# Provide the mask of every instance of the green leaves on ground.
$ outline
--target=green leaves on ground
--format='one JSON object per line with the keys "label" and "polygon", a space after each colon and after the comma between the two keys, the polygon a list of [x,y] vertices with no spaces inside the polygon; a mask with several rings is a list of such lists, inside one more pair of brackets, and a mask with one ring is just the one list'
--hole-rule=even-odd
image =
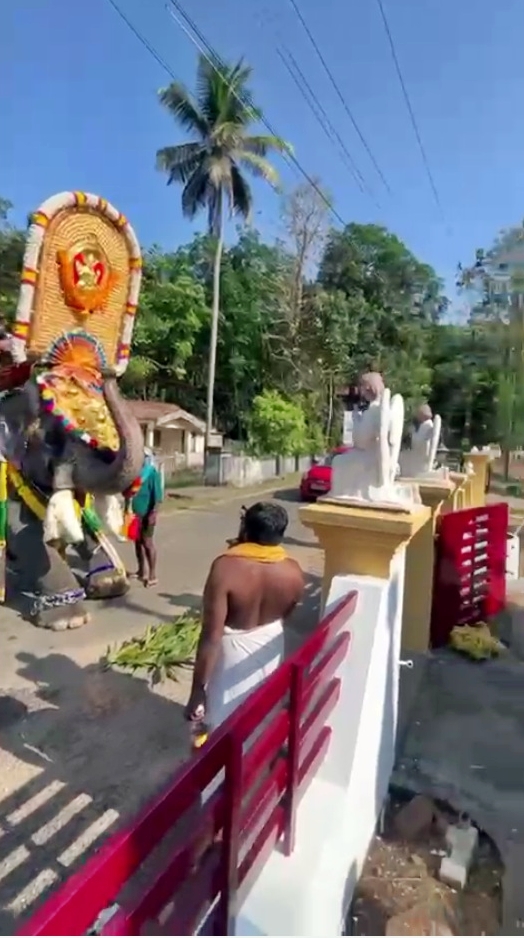
{"label": "green leaves on ground", "polygon": [[154,685],[166,679],[178,680],[177,668],[193,664],[200,631],[200,618],[188,612],[173,621],[155,626],[149,626],[142,637],[127,640],[114,648],[108,647],[104,661],[105,668],[118,667],[133,673],[139,670],[145,670]]}

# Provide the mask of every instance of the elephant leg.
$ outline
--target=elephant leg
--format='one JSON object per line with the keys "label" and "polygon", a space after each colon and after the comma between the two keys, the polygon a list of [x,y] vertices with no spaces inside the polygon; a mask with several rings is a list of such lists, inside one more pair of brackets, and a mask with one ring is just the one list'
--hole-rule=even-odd
{"label": "elephant leg", "polygon": [[90,620],[84,602],[85,592],[57,548],[43,541],[43,525],[22,502],[14,500],[9,503],[9,542],[11,551],[16,560],[17,573],[23,584],[23,588],[35,596],[29,619],[37,626],[57,631],[79,627]]}
{"label": "elephant leg", "polygon": [[88,599],[109,599],[118,597],[126,594],[129,588],[129,584],[124,565],[114,563],[119,559],[114,547],[109,553],[104,546],[104,539],[100,542],[84,529],[85,537],[84,541],[76,547],[78,554],[87,564],[88,568],[85,580],[85,589]]}

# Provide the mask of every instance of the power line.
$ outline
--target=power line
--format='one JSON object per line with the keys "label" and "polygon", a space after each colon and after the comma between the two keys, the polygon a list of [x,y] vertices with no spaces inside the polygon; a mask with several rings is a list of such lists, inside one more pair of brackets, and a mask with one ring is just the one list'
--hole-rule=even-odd
{"label": "power line", "polygon": [[[348,168],[361,192],[368,194],[378,208],[380,208],[370,187],[367,183],[354,158],[329,116],[326,110],[290,49],[281,40],[281,36],[278,29],[275,33],[275,42],[279,41],[281,47],[275,45],[275,49],[285,68],[324,132],[331,142],[340,148],[340,155]],[[273,19],[266,10],[261,10],[258,20],[262,28],[269,18]]]}
{"label": "power line", "polygon": [[361,172],[339,133],[332,123],[326,111],[290,50],[283,46],[281,50],[277,47],[276,51],[287,71],[325,133],[332,143],[338,144],[343,158],[361,192],[365,191],[372,196],[371,192],[367,186]]}
{"label": "power line", "polygon": [[[182,29],[224,81],[225,77],[218,66],[219,57],[190,18],[175,0],[170,0],[180,13],[189,23],[197,35],[200,34],[202,44],[207,48],[208,53],[201,48],[188,29],[171,10],[168,11]],[[108,0],[111,6],[139,41],[154,58],[164,71],[168,73],[173,81],[182,82],[142,33],[136,28],[116,2],[116,0]],[[340,224],[345,228],[347,224],[330,202],[320,188],[301,165],[292,153],[282,155],[296,170],[298,170],[316,192]],[[243,101],[232,86],[226,82],[230,90],[241,104],[252,114],[254,120],[259,119],[259,115]],[[262,122],[273,136],[278,136],[272,128],[266,118],[262,117]]]}
{"label": "power line", "polygon": [[337,82],[304,17],[298,5],[297,0],[289,0],[292,7],[311,43],[341,103],[373,165],[388,192],[391,193],[390,187],[362,131],[344,97]]}
{"label": "power line", "polygon": [[140,42],[154,58],[164,71],[166,71],[175,82],[180,80],[165,61],[148,41],[136,28],[116,2],[113,0],[107,0],[114,10]]}
{"label": "power line", "polygon": [[413,128],[427,176],[435,201],[444,222],[446,221],[441,201],[421,136],[417,121],[407,89],[397,54],[396,49],[385,10],[382,0],[376,0],[390,48],[392,57],[410,119]]}
{"label": "power line", "polygon": [[[232,85],[227,82],[227,77],[220,67],[221,60],[216,51],[189,15],[177,0],[168,0],[181,16],[182,22],[174,11],[167,8],[172,17],[211,66],[227,85],[234,96],[253,116],[253,118],[261,121],[272,136],[279,137],[265,116],[258,114],[243,101]],[[330,202],[315,181],[307,172],[292,153],[285,153],[284,158],[298,170],[322,200],[326,206],[344,228],[347,224]]]}

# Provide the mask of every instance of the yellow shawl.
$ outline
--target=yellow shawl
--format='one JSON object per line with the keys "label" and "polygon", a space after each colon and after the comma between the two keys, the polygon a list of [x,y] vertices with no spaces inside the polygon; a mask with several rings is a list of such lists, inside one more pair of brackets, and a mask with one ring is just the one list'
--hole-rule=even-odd
{"label": "yellow shawl", "polygon": [[229,548],[223,556],[232,557],[236,557],[251,560],[262,563],[275,563],[285,560],[288,556],[284,548],[279,545],[270,546],[262,545],[250,542],[241,542]]}

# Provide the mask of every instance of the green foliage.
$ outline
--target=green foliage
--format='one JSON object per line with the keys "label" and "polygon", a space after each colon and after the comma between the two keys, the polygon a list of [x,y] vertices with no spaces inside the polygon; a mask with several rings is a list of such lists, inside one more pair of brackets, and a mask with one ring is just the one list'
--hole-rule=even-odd
{"label": "green foliage", "polygon": [[524,226],[518,226],[499,233],[489,250],[477,249],[474,265],[468,268],[459,267],[459,284],[471,301],[471,313],[468,328],[481,352],[472,363],[472,374],[467,383],[477,385],[471,391],[471,413],[480,411],[484,425],[490,428],[489,439],[500,443],[505,455],[506,470],[509,451],[522,443],[524,433]]}
{"label": "green foliage", "polygon": [[0,314],[8,322],[12,321],[16,308],[18,296],[25,243],[25,233],[11,226],[8,220],[9,213],[12,207],[11,203],[6,199],[0,197]]}
{"label": "green foliage", "polygon": [[154,685],[165,679],[178,680],[177,668],[192,664],[195,655],[200,629],[200,619],[188,611],[172,622],[159,625],[155,627],[149,626],[142,637],[125,641],[114,648],[108,647],[104,662],[106,668],[119,667],[132,673],[144,669]]}
{"label": "green foliage", "polygon": [[204,287],[193,275],[183,256],[163,254],[154,248],[145,255],[144,282],[133,340],[133,353],[125,379],[124,386],[127,391],[145,397],[156,396],[160,387],[173,378],[184,378],[186,371],[186,365],[192,354],[198,336],[208,321],[210,314]]}
{"label": "green foliage", "polygon": [[[403,392],[408,412],[427,397],[443,418],[450,445],[466,436],[478,444],[495,438],[499,364],[494,368],[493,327],[482,323],[460,327],[440,322],[447,303],[433,269],[418,261],[396,236],[381,226],[352,224],[342,231],[329,231],[323,204],[302,186],[285,202],[285,238],[268,244],[254,229],[239,230],[237,242],[223,248],[216,371],[215,422],[220,431],[238,443],[266,453],[318,452],[341,441],[342,414],[338,391],[370,367],[381,371],[392,390]],[[123,380],[124,391],[130,396],[171,401],[203,418],[206,414],[216,238],[200,236],[168,253],[155,246],[145,252],[143,282],[130,363]],[[2,308],[9,312],[15,308],[25,235],[3,223],[0,233],[0,288],[5,295]]]}
{"label": "green foliage", "polygon": [[305,453],[308,447],[308,432],[305,414],[300,404],[287,400],[275,390],[266,390],[254,398],[251,412],[249,437],[250,449],[258,455],[268,455],[272,454],[291,455]]}

